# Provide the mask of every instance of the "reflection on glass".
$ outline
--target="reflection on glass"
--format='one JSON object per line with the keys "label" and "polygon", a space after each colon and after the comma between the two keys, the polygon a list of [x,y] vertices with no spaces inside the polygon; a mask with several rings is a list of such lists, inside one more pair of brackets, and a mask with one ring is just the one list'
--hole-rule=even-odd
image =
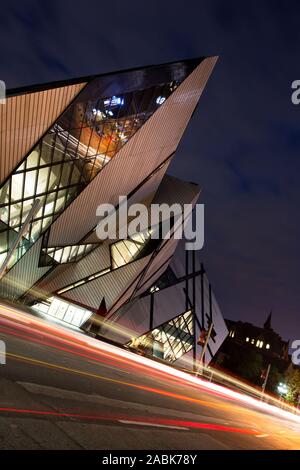
{"label": "reflection on glass", "polygon": [[184,354],[191,350],[193,346],[193,316],[190,310],[183,314],[165,323],[144,335],[134,339],[129,345],[140,350],[152,355],[155,353],[155,349],[159,344],[162,354],[162,358],[170,362],[174,362]]}
{"label": "reflection on glass", "polygon": [[[1,244],[0,254],[8,251],[14,235],[18,233],[36,197],[42,202],[40,208],[32,220],[24,237],[26,241],[21,248],[16,251],[14,262],[31,246],[65,208],[111,159],[142,125],[164,102],[176,88],[180,82],[176,81],[151,86],[147,89],[137,90],[115,96],[95,98],[95,81],[91,81],[85,90],[62,115],[29,155],[17,168],[9,179],[0,189],[0,219],[3,223],[0,230],[7,233],[6,242]],[[135,242],[129,242],[123,246],[118,246],[115,250],[117,259],[117,250],[121,252],[116,264],[121,265],[136,254]]]}
{"label": "reflection on glass", "polygon": [[58,263],[62,264],[63,263],[67,263],[77,261],[90,252],[94,247],[99,245],[93,244],[84,244],[80,245],[61,247],[54,247],[43,249],[43,252],[54,260]]}

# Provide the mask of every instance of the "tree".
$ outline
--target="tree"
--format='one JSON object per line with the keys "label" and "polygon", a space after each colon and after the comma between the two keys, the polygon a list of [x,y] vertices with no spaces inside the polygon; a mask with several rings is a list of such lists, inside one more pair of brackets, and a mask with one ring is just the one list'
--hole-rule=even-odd
{"label": "tree", "polygon": [[271,392],[277,392],[277,387],[279,383],[283,380],[282,375],[279,371],[277,367],[273,365],[271,365],[269,376],[267,384],[267,390]]}
{"label": "tree", "polygon": [[260,384],[260,377],[263,366],[262,356],[254,351],[241,351],[236,371],[239,375],[250,381],[255,384]]}
{"label": "tree", "polygon": [[293,365],[290,365],[285,374],[285,381],[288,388],[288,392],[286,398],[286,400],[295,405],[297,406],[300,395],[300,370],[293,367]]}

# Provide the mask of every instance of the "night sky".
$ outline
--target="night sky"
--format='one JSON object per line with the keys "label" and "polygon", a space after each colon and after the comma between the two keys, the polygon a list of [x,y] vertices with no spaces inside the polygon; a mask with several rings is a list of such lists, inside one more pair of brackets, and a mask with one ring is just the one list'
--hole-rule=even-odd
{"label": "night sky", "polygon": [[219,55],[219,60],[170,169],[171,173],[187,180],[197,182],[202,188],[201,202],[206,204],[205,246],[201,254],[224,317],[245,320],[261,325],[272,308],[273,312],[273,327],[286,339],[300,339],[300,229],[299,214],[300,192],[300,107],[291,103],[291,81],[300,78],[300,3],[291,1],[178,1],[119,1],[85,0],[80,2],[59,0],[43,1],[10,1],[0,5],[0,42],[1,46],[0,79],[5,80],[7,88],[75,77],[200,56]]}

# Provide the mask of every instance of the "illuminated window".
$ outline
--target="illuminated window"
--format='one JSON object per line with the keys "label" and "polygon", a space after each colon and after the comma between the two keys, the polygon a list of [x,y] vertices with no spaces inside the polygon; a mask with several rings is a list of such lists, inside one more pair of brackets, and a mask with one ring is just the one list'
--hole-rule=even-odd
{"label": "illuminated window", "polygon": [[111,245],[112,269],[125,265],[137,258],[138,256],[145,247],[148,240],[150,239],[151,231],[147,229],[146,231],[134,235],[128,240],[122,240],[115,243]]}
{"label": "illuminated window", "polygon": [[251,339],[251,344],[254,344],[255,340],[253,339]]}
{"label": "illuminated window", "polygon": [[249,342],[249,337],[247,337],[246,340],[246,342]]}
{"label": "illuminated window", "polygon": [[270,344],[266,344],[266,349],[270,349]]}
{"label": "illuminated window", "polygon": [[150,290],[151,293],[154,293],[160,290],[158,286],[155,285],[151,287]]}
{"label": "illuminated window", "polygon": [[[183,314],[163,324],[146,334],[134,340],[135,347],[147,354],[151,354],[155,355],[154,349],[155,350],[157,343],[161,346],[161,357],[169,362],[173,362],[180,358],[184,354],[191,350],[193,346],[193,330],[193,315],[191,311],[188,311]],[[128,344],[131,345],[132,342]]]}
{"label": "illuminated window", "polygon": [[47,265],[51,264],[52,260],[55,260],[56,262],[61,264],[66,263],[78,261],[82,258],[98,245],[96,244],[80,244],[82,245],[77,245],[62,247],[53,247],[42,250],[40,264],[43,265]]}
{"label": "illuminated window", "polygon": [[[146,246],[148,241],[151,241],[150,237],[151,231],[147,229],[145,232],[133,235],[130,240],[121,240],[111,245],[111,255],[112,263],[111,267],[106,268],[90,276],[64,287],[57,292],[57,294],[61,294],[93,280],[115,269],[131,262],[138,258]],[[47,254],[52,257],[56,256],[56,260],[60,259],[60,262],[68,262],[72,261],[71,257],[73,247],[67,247],[63,248],[49,248]],[[88,245],[77,245],[80,247],[88,247],[88,251],[92,249],[94,245],[90,244]]]}
{"label": "illuminated window", "polygon": [[92,312],[54,297],[50,297],[47,302],[43,302],[35,304],[33,308],[38,311],[51,316],[59,320],[70,324],[78,327],[82,324],[91,316]]}
{"label": "illuminated window", "polygon": [[[27,157],[19,165],[14,171],[7,182],[0,187],[0,255],[2,260],[17,236],[35,200],[40,199],[40,208],[29,224],[23,243],[19,245],[8,266],[12,266],[49,227],[53,221],[66,207],[90,182],[98,173],[116,154],[121,148],[152,115],[186,77],[187,71],[182,71],[177,80],[168,81],[145,78],[146,88],[140,87],[143,82],[139,83],[139,89],[134,89],[135,83],[131,86],[131,91],[111,96],[99,96],[99,90],[106,89],[107,85],[103,86],[102,79],[106,83],[107,78],[98,77],[90,82],[60,117]],[[55,252],[56,256],[62,255],[64,259],[68,258],[67,252]],[[117,80],[118,88],[122,89],[122,75]],[[130,87],[125,79],[124,86],[126,90]],[[128,246],[129,253],[133,245]],[[123,255],[127,256],[124,248]],[[171,76],[166,73],[164,77]]]}

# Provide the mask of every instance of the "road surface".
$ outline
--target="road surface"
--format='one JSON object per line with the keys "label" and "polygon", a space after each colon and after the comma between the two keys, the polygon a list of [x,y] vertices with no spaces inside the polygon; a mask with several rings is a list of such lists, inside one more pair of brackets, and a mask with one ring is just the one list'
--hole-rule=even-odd
{"label": "road surface", "polygon": [[6,364],[0,366],[0,449],[147,449],[187,449],[300,449],[300,417],[219,386],[205,382],[161,364],[43,320],[1,304],[0,309],[0,339],[6,344]]}

